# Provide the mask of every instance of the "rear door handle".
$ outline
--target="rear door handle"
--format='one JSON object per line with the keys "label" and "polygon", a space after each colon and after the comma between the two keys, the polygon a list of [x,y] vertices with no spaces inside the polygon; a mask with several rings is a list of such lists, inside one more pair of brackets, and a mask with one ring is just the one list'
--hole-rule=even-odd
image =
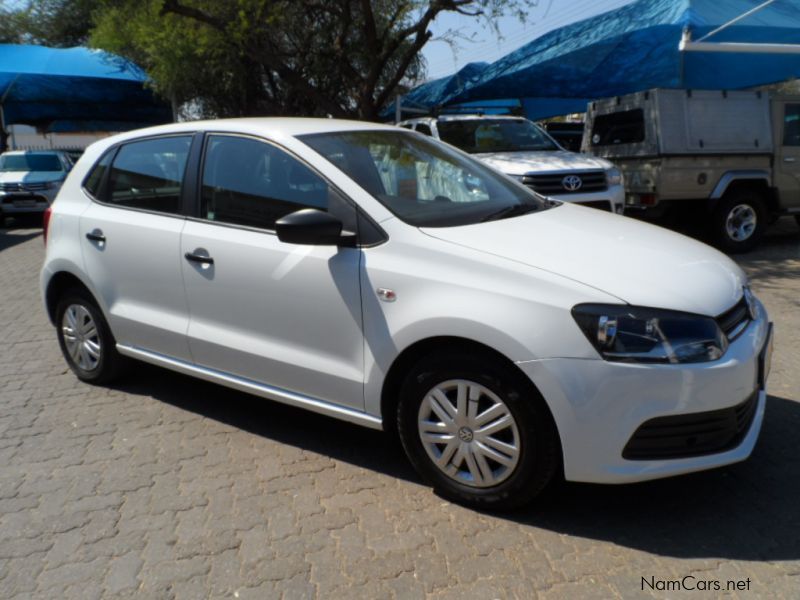
{"label": "rear door handle", "polygon": [[186,252],[184,256],[189,261],[207,265],[214,265],[214,259],[210,256],[199,254],[195,251],[196,252]]}
{"label": "rear door handle", "polygon": [[785,157],[783,158],[784,162],[796,162],[796,158],[794,157]]}
{"label": "rear door handle", "polygon": [[86,234],[86,238],[91,241],[99,243],[105,243],[106,239],[101,230],[96,229]]}

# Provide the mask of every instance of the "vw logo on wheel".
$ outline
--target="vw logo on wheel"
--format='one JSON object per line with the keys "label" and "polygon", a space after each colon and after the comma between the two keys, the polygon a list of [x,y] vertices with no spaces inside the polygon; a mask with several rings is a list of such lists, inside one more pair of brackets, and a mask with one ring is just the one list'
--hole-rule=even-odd
{"label": "vw logo on wheel", "polygon": [[582,182],[581,178],[575,175],[566,175],[562,180],[562,185],[565,190],[570,191],[575,191],[579,190],[582,186]]}

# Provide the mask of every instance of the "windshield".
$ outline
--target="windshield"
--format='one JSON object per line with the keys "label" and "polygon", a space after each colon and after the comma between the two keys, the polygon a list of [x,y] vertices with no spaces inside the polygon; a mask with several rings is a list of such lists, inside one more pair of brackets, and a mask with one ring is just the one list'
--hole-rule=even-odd
{"label": "windshield", "polygon": [[531,151],[554,151],[560,148],[538,127],[530,121],[523,119],[465,119],[461,120],[438,120],[437,125],[440,139],[470,153],[485,153]]}
{"label": "windshield", "polygon": [[317,134],[300,136],[301,140],[330,161],[377,199],[401,220],[412,225],[426,227],[444,227],[469,224],[514,216],[543,209],[549,206],[546,200],[472,159],[436,141],[399,129],[395,131],[363,131]]}
{"label": "windshield", "polygon": [[0,171],[4,172],[15,171],[47,171],[54,172],[63,170],[62,164],[57,155],[51,154],[43,154],[27,153],[25,154],[12,154],[0,156]]}

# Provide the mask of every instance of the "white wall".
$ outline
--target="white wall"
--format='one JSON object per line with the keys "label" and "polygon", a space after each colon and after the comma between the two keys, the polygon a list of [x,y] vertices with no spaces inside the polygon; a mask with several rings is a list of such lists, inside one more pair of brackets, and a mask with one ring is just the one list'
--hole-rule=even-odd
{"label": "white wall", "polygon": [[115,132],[60,133],[39,134],[34,127],[23,125],[12,125],[8,127],[9,135],[8,139],[9,149],[37,150],[42,149],[83,149],[97,140],[114,134]]}

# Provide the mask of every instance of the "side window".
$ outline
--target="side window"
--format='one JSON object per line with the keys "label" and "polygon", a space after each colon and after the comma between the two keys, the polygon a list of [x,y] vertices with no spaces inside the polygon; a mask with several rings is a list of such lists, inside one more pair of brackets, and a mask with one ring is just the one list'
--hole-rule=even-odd
{"label": "side window", "polygon": [[112,204],[173,214],[179,213],[181,208],[181,185],[191,142],[191,136],[175,136],[127,143],[119,149],[111,167],[107,189],[104,200]]}
{"label": "side window", "polygon": [[84,187],[90,194],[96,198],[100,198],[100,187],[103,181],[104,176],[109,166],[115,151],[107,151],[94,166],[84,181]]}
{"label": "side window", "polygon": [[591,142],[593,146],[605,146],[621,144],[629,144],[643,142],[645,138],[645,130],[644,113],[641,108],[595,116]]}
{"label": "side window", "polygon": [[306,166],[285,152],[270,144],[243,137],[220,135],[208,136],[203,171],[201,216],[210,220],[267,229],[274,229],[275,221],[292,212],[305,208],[328,210],[329,196],[329,185]]}
{"label": "side window", "polygon": [[430,127],[426,124],[422,123],[418,123],[416,127],[416,131],[423,134],[429,136],[433,136],[432,131]]}
{"label": "side window", "polygon": [[800,104],[785,104],[783,146],[800,146]]}

